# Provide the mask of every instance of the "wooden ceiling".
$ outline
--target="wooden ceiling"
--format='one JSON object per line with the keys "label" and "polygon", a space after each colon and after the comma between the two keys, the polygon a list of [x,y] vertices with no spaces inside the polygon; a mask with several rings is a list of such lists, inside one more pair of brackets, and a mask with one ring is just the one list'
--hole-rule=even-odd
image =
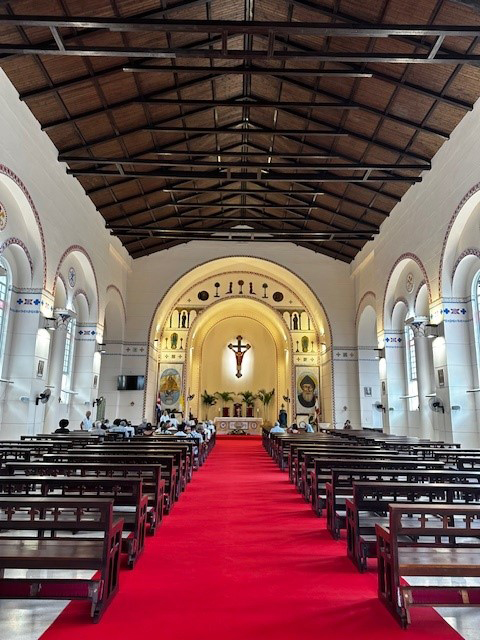
{"label": "wooden ceiling", "polygon": [[480,3],[473,0],[169,0],[0,0],[0,64],[58,149],[60,161],[66,162],[106,221],[135,259],[194,239],[275,242],[289,241],[349,263],[371,237],[403,195],[429,168],[433,156],[480,95]]}

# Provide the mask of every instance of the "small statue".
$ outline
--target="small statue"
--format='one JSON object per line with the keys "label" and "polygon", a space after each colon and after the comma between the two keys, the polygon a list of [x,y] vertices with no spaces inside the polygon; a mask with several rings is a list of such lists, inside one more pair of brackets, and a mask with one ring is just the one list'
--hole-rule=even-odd
{"label": "small statue", "polygon": [[182,314],[181,321],[181,328],[186,328],[187,318],[187,317],[185,310]]}
{"label": "small statue", "polygon": [[307,353],[309,349],[309,340],[307,336],[302,336],[301,341],[302,348],[302,352]]}
{"label": "small statue", "polygon": [[299,315],[295,314],[293,316],[293,330],[296,331],[297,331],[299,326],[298,320],[298,316]]}

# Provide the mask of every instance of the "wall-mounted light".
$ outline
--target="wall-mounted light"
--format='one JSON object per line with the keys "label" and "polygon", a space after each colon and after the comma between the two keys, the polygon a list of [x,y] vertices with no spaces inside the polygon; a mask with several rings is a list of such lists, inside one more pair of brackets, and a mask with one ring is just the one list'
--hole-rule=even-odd
{"label": "wall-mounted light", "polygon": [[439,329],[439,325],[430,323],[425,325],[425,336],[430,339],[434,339],[438,337],[442,334],[440,333]]}
{"label": "wall-mounted light", "polygon": [[53,317],[48,317],[42,316],[41,319],[41,328],[46,329],[50,331],[55,331],[56,327],[56,319]]}
{"label": "wall-mounted light", "polygon": [[382,348],[377,348],[373,349],[376,351],[376,359],[381,360],[379,359],[385,358],[386,354],[385,352],[385,348],[384,347]]}
{"label": "wall-mounted light", "polygon": [[103,354],[107,353],[106,352],[106,343],[98,343],[96,349],[97,352]]}

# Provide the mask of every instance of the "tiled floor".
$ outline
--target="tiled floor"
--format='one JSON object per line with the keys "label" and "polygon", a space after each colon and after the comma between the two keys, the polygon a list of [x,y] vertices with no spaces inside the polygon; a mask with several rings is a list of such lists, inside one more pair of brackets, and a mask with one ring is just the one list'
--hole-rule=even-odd
{"label": "tiled floor", "polygon": [[[67,605],[68,601],[42,601],[0,600],[0,640],[37,640]],[[439,608],[438,611],[453,628],[466,640],[478,640],[480,636],[480,610],[476,608]],[[29,572],[29,576],[47,577],[55,577],[60,572],[38,572]],[[5,572],[5,577],[22,577],[26,575],[25,571],[16,570]],[[90,577],[93,572],[67,572],[72,577]],[[456,580],[455,584],[461,584],[461,580]]]}
{"label": "tiled floor", "polygon": [[[39,600],[30,601],[20,600],[0,600],[0,640],[37,640],[53,622],[67,605],[69,601]],[[9,570],[5,572],[5,577],[11,578],[31,577],[48,577],[53,578],[58,576],[67,577],[81,577],[90,578],[95,572],[87,571],[71,571],[65,572],[43,571]]]}

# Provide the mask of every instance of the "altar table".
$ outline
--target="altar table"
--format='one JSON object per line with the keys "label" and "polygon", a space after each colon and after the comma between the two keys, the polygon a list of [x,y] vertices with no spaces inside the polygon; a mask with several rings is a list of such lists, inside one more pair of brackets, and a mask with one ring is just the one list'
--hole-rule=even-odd
{"label": "altar table", "polygon": [[216,430],[219,435],[228,433],[234,430],[240,429],[245,431],[249,434],[260,434],[263,421],[263,419],[254,417],[250,418],[244,417],[214,417],[214,423]]}

